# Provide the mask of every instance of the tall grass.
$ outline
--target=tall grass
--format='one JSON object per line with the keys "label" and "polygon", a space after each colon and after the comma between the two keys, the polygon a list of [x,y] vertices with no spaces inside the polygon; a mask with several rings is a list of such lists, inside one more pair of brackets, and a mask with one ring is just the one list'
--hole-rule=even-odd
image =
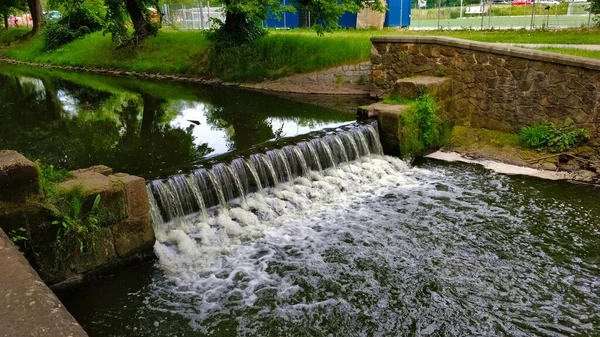
{"label": "tall grass", "polygon": [[211,75],[217,76],[226,81],[236,81],[240,82],[253,81],[260,81],[289,75],[297,73],[304,73],[350,63],[356,63],[370,59],[370,43],[368,35],[361,38],[349,38],[345,35],[334,34],[321,37],[299,34],[273,34],[250,44],[237,47],[218,54],[212,52],[209,61]]}
{"label": "tall grass", "polygon": [[[218,53],[210,50],[210,45],[202,33],[195,31],[184,31],[162,30],[157,36],[148,38],[140,47],[118,49],[108,36],[103,36],[100,32],[87,35],[50,52],[45,52],[43,39],[39,36],[22,40],[0,50],[0,54],[18,60],[49,64],[116,69],[139,72],[198,75],[236,82],[256,82],[301,73],[316,71],[345,64],[355,63],[370,60],[370,37],[376,35],[432,35],[453,37],[486,42],[585,44],[600,44],[600,29],[586,29],[551,31],[529,31],[523,30],[489,31],[462,30],[458,31],[407,31],[394,29],[374,30],[340,30],[322,37],[317,36],[313,30],[300,29],[291,31],[273,31],[266,37],[250,44],[237,47]],[[11,41],[26,33],[26,29],[0,30],[0,40]],[[551,51],[570,53],[595,58],[600,52],[584,52],[563,49]]]}
{"label": "tall grass", "polygon": [[27,28],[10,28],[8,29],[0,28],[0,44],[4,44],[12,42],[22,37],[31,31]]}
{"label": "tall grass", "polygon": [[419,157],[425,154],[428,149],[441,147],[450,134],[451,127],[449,123],[443,121],[436,115],[439,108],[434,98],[430,95],[424,94],[411,103],[409,108],[402,113],[399,120],[399,133],[400,152],[403,157]]}

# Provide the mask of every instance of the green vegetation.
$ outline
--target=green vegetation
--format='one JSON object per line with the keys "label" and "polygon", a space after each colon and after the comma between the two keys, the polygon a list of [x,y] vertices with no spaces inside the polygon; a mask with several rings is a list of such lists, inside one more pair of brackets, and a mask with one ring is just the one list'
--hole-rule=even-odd
{"label": "green vegetation", "polygon": [[227,81],[239,82],[258,81],[291,75],[297,73],[305,73],[351,63],[356,63],[370,59],[370,42],[368,38],[352,38],[351,34],[338,33],[321,37],[303,34],[272,34],[262,39],[216,53],[210,53],[208,67],[208,75]]}
{"label": "green vegetation", "polygon": [[62,182],[71,176],[70,172],[64,169],[55,169],[53,165],[44,165],[37,161],[36,160],[36,165],[38,169],[39,175],[40,184],[42,189],[43,197],[47,200],[53,200],[59,197],[59,192],[56,187],[57,184]]}
{"label": "green vegetation", "polygon": [[396,94],[396,93],[392,91],[383,98],[382,103],[385,104],[410,104],[414,103],[414,100],[408,99],[400,96]]}
{"label": "green vegetation", "polygon": [[546,123],[536,124],[523,128],[520,133],[520,139],[523,146],[541,151],[545,150],[552,153],[563,152],[567,151],[577,145],[581,144],[586,141],[589,137],[588,131],[582,128],[577,129],[574,125],[568,123],[561,127],[557,127],[552,123],[544,122]]}
{"label": "green vegetation", "polygon": [[583,57],[591,58],[600,59],[600,50],[589,50],[574,48],[559,48],[549,47],[545,47],[543,48],[537,48],[540,50],[557,53],[566,54]]}
{"label": "green vegetation", "polygon": [[84,253],[84,251],[88,251],[93,248],[96,234],[101,231],[99,224],[99,213],[101,196],[97,195],[94,200],[92,207],[88,212],[83,212],[81,203],[78,197],[74,197],[72,205],[71,212],[60,215],[59,219],[51,223],[57,225],[58,229],[56,237],[56,241],[59,247],[64,250],[70,250],[73,245],[77,246],[80,253]]}
{"label": "green vegetation", "polygon": [[[251,42],[215,51],[211,47],[211,42],[199,32],[163,30],[156,36],[149,37],[136,48],[129,47],[117,49],[118,43],[99,32],[86,35],[51,51],[45,51],[44,38],[36,37],[12,45],[0,51],[3,56],[23,61],[60,65],[115,69],[138,72],[196,75],[236,82],[263,81],[293,74],[311,72],[341,65],[367,61],[370,57],[370,37],[374,35],[384,35],[388,34],[448,36],[486,42],[583,44],[600,44],[599,29],[586,29],[553,31],[525,30],[491,31],[464,30],[458,31],[431,31],[365,30],[339,31],[319,37],[310,29],[289,31],[271,31],[268,36]],[[600,52],[568,49],[557,49],[552,51],[570,53],[590,57],[600,57]],[[6,31],[0,29],[0,41],[7,41],[24,33],[11,29]]]}
{"label": "green vegetation", "polygon": [[30,32],[30,29],[24,28],[18,28],[4,29],[0,28],[0,45],[16,41],[16,40],[20,39],[24,36]]}
{"label": "green vegetation", "polygon": [[426,94],[416,99],[407,110],[403,112],[399,120],[399,139],[401,155],[405,157],[418,157],[423,155],[427,149],[442,146],[449,135],[449,129],[447,124],[440,120],[436,113],[439,108],[434,98]]}

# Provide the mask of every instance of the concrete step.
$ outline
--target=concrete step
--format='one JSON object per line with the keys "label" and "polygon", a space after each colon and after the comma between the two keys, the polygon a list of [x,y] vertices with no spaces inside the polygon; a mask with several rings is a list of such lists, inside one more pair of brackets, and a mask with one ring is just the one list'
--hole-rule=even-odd
{"label": "concrete step", "polygon": [[409,99],[414,99],[423,94],[428,94],[435,97],[438,100],[444,100],[451,97],[452,93],[452,83],[451,79],[446,77],[426,76],[417,76],[413,77],[401,79],[396,81],[391,92],[398,97]]}
{"label": "concrete step", "polygon": [[359,119],[364,118],[377,118],[381,142],[385,153],[388,154],[399,154],[398,131],[398,126],[400,115],[410,106],[401,104],[391,104],[375,103],[367,106],[362,106],[357,109],[357,116]]}

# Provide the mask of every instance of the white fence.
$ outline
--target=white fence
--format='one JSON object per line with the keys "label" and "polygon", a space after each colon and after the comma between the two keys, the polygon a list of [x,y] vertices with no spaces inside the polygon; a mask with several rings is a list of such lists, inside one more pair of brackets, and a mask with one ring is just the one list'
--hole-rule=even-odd
{"label": "white fence", "polygon": [[196,2],[194,3],[172,4],[164,4],[163,6],[164,22],[166,26],[177,29],[207,29],[211,26],[210,19],[215,18],[225,22],[225,13],[222,7],[210,7],[210,2],[205,3],[201,2]]}

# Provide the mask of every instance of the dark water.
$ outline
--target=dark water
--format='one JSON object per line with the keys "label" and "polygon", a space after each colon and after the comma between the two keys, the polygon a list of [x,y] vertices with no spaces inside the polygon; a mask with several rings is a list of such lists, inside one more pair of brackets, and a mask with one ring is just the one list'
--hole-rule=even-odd
{"label": "dark water", "polygon": [[74,169],[103,164],[119,171],[151,178],[168,175],[201,164],[205,158],[236,150],[243,151],[269,140],[275,140],[329,127],[335,127],[355,120],[352,112],[341,112],[336,100],[328,100],[329,107],[306,104],[315,100],[293,96],[293,100],[252,92],[216,87],[135,80],[0,64],[0,149],[14,149],[32,159],[61,168]]}
{"label": "dark water", "polygon": [[348,165],[277,187],[260,195],[248,196],[249,210],[230,208],[229,213],[166,228],[155,248],[160,261],[127,272],[65,298],[64,303],[91,336],[600,336],[600,197],[596,188],[517,176],[499,175],[475,166],[427,161],[413,168],[394,158],[373,159]]}

